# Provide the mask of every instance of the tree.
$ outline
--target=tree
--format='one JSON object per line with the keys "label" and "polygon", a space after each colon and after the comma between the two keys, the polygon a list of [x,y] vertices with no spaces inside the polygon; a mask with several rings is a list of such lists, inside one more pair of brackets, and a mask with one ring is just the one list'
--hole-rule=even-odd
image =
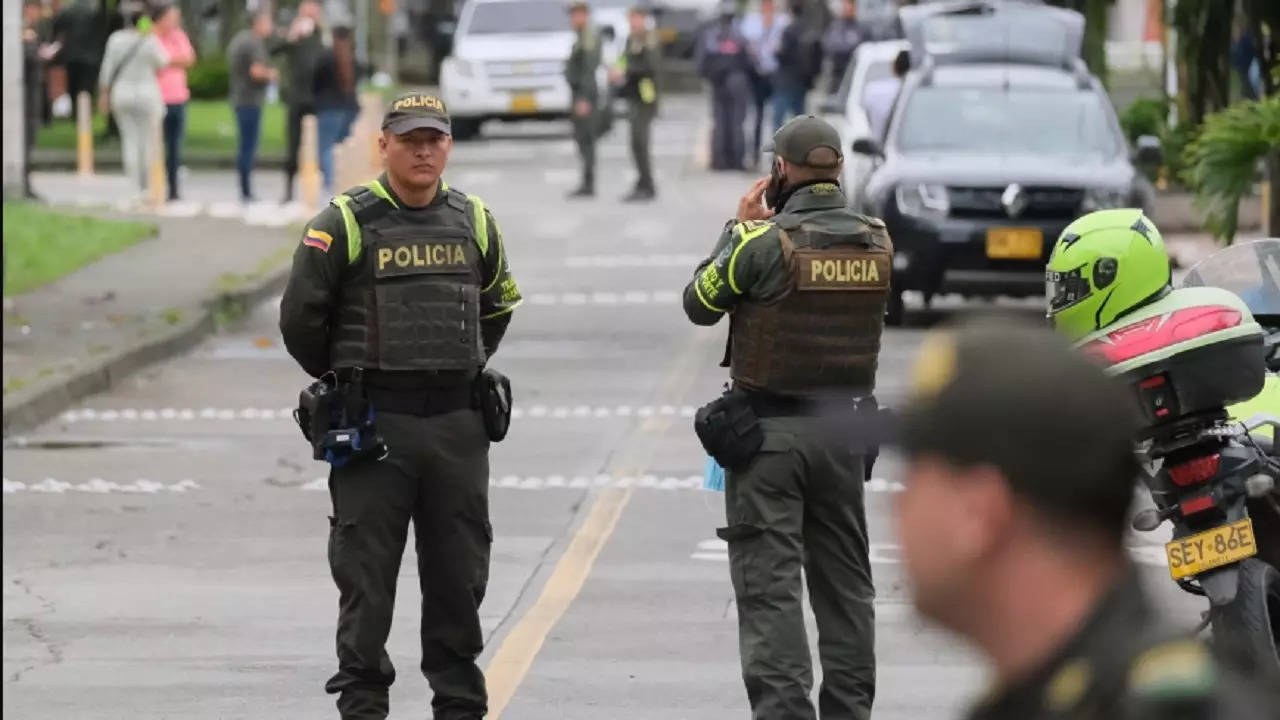
{"label": "tree", "polygon": [[1270,230],[1280,229],[1280,213],[1274,203],[1275,186],[1280,180],[1280,163],[1275,162],[1280,155],[1280,95],[1273,95],[1260,101],[1243,101],[1206,117],[1202,129],[1186,150],[1187,167],[1184,179],[1196,192],[1197,203],[1206,213],[1206,227],[1217,237],[1232,243],[1237,230],[1239,201],[1252,190],[1260,160],[1266,165],[1272,186],[1272,202],[1268,219]]}

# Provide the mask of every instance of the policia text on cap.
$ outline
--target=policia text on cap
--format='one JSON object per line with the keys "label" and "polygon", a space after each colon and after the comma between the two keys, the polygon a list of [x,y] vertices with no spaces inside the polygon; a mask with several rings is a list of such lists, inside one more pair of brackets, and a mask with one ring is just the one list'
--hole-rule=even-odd
{"label": "policia text on cap", "polygon": [[742,671],[754,718],[816,718],[810,699],[812,672],[801,602],[803,566],[820,635],[819,652],[824,678],[818,701],[824,718],[869,718],[875,687],[873,590],[864,507],[864,458],[838,429],[840,414],[854,411],[857,398],[870,397],[873,390],[893,247],[882,223],[850,212],[837,180],[841,166],[840,139],[834,128],[819,119],[804,116],[784,125],[774,137],[775,163],[772,176],[756,182],[683,293],[685,311],[693,323],[711,325],[730,314],[730,346],[727,355],[733,389],[698,412],[694,424],[705,449],[726,468],[727,525],[716,533],[728,543],[731,574],[738,610]]}
{"label": "policia text on cap", "polygon": [[281,305],[280,325],[287,350],[310,375],[322,379],[304,392],[299,421],[319,457],[332,461],[329,561],[340,596],[337,642],[338,671],[326,684],[344,719],[386,718],[394,669],[386,651],[398,571],[412,518],[423,598],[421,623],[422,669],[432,688],[434,717],[444,720],[484,717],[487,702],[484,678],[475,661],[483,648],[478,608],[486,589],[492,532],[488,514],[488,448],[504,434],[510,406],[509,384],[484,366],[496,350],[521,296],[509,270],[499,227],[481,200],[448,187],[442,178],[452,145],[449,116],[439,98],[413,93],[395,100],[386,111],[379,146],[388,170],[381,177],[339,195],[306,228]]}

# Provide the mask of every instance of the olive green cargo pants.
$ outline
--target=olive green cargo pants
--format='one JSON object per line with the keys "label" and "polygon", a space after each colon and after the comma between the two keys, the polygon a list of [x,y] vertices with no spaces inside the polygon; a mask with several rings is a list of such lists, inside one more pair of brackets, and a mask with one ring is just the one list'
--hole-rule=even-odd
{"label": "olive green cargo pants", "polygon": [[[728,543],[732,581],[737,603],[742,671],[753,715],[758,720],[865,720],[870,717],[875,685],[873,588],[865,517],[863,460],[827,421],[815,418],[763,418],[764,441],[759,455],[744,470],[728,473],[726,488],[727,526],[716,533]],[[809,698],[813,676],[802,606],[802,568],[817,624],[819,657],[823,674],[817,716]]]}
{"label": "olive green cargo pants", "polygon": [[[487,584],[492,534],[488,511],[488,440],[479,411],[467,409],[426,417],[382,412],[376,423],[390,451],[386,460],[361,459],[331,471],[329,482],[334,514],[330,517],[329,562],[340,595],[337,640],[338,672],[326,683],[327,692],[339,694],[337,705],[343,720],[381,720],[389,714],[388,692],[396,673],[385,648],[391,627],[397,582],[410,519],[413,523],[421,596],[421,669],[434,693],[432,704],[435,720],[479,720],[486,712],[487,698],[484,677],[476,662],[484,644],[478,612]],[[408,713],[422,717],[422,709]]]}

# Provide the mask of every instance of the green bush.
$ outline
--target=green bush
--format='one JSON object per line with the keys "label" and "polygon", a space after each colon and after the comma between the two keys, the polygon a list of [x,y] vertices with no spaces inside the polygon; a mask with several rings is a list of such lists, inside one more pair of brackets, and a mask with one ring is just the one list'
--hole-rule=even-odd
{"label": "green bush", "polygon": [[214,99],[225,100],[229,93],[229,68],[226,57],[222,55],[201,56],[192,67],[188,69],[188,84],[192,97],[198,99]]}
{"label": "green bush", "polygon": [[1269,153],[1280,152],[1280,95],[1257,102],[1241,102],[1206,117],[1201,130],[1185,149],[1186,168],[1182,175],[1184,182],[1195,191],[1197,204],[1206,214],[1206,226],[1216,237],[1223,238],[1229,243],[1234,239],[1238,225],[1238,207],[1240,200],[1250,192],[1257,177],[1260,161]]}
{"label": "green bush", "polygon": [[1187,167],[1187,160],[1186,149],[1198,132],[1200,127],[1183,123],[1170,127],[1165,127],[1159,136],[1165,160],[1166,178],[1171,182],[1182,183]]}
{"label": "green bush", "polygon": [[1157,97],[1147,97],[1137,99],[1126,108],[1120,115],[1119,120],[1124,132],[1130,143],[1135,143],[1140,136],[1147,135],[1162,137],[1165,133],[1169,104],[1166,99]]}

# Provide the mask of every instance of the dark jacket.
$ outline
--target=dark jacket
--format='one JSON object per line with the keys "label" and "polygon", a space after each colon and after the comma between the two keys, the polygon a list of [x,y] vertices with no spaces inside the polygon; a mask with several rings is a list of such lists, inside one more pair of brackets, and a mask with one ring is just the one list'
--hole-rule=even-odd
{"label": "dark jacket", "polygon": [[822,58],[822,47],[819,41],[804,23],[797,20],[789,24],[783,31],[779,49],[777,53],[778,69],[774,77],[776,85],[795,88],[812,89],[821,68]]}
{"label": "dark jacket", "polygon": [[599,92],[597,72],[601,64],[601,38],[597,29],[589,25],[579,32],[565,67],[565,77],[571,90],[572,99],[575,103],[584,99],[594,105],[598,102]]}
{"label": "dark jacket", "polygon": [[651,33],[646,32],[642,36],[628,36],[620,63],[626,78],[619,94],[631,102],[651,107],[657,107],[657,76],[660,57],[657,42]]}
{"label": "dark jacket", "polygon": [[755,76],[755,68],[750,53],[748,40],[738,30],[735,23],[721,20],[708,26],[704,31],[695,53],[695,59],[699,74],[714,85],[721,86],[735,79],[749,80]]}
{"label": "dark jacket", "polygon": [[292,42],[281,40],[269,46],[273,55],[283,55],[285,59],[286,71],[283,75],[285,81],[281,88],[282,96],[289,105],[313,108],[315,103],[315,74],[318,66],[328,51],[324,44],[321,29],[317,27],[311,34]]}

